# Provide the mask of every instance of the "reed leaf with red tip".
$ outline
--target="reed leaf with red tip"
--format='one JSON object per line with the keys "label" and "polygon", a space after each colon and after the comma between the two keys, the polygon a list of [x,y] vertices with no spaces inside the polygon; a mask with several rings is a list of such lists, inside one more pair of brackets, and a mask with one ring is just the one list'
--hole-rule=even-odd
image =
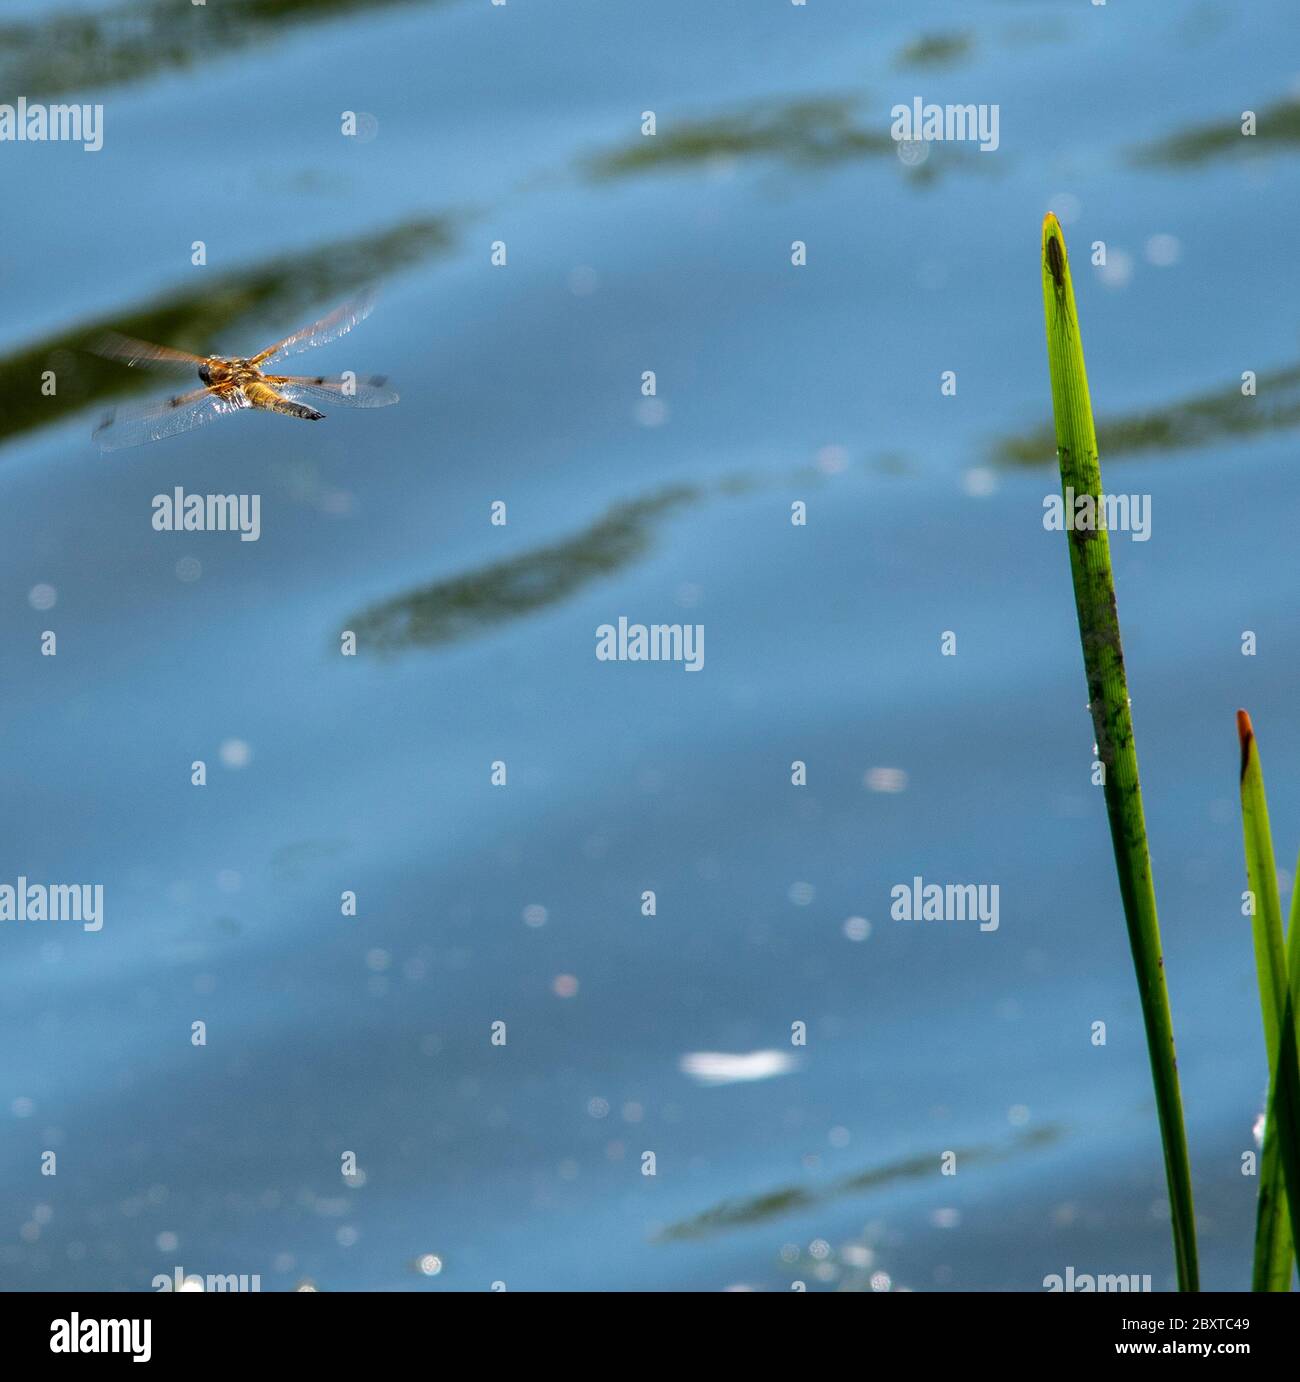
{"label": "reed leaf with red tip", "polygon": [[1269,1094],[1261,1159],[1252,1288],[1257,1291],[1290,1291],[1295,1247],[1300,1238],[1300,1065],[1297,1061],[1296,1010],[1300,979],[1300,930],[1296,925],[1297,908],[1294,896],[1287,944],[1284,948],[1277,875],[1258,747],[1249,714],[1240,709],[1236,717],[1241,748],[1241,795],[1247,880],[1252,902],[1252,926],[1265,1044],[1269,1068]]}

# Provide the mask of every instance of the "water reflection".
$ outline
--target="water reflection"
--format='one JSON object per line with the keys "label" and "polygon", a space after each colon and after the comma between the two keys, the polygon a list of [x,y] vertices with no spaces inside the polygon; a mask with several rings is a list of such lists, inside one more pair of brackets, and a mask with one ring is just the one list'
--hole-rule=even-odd
{"label": "water reflection", "polygon": [[1196,127],[1150,144],[1136,151],[1133,160],[1140,165],[1186,166],[1199,164],[1214,158],[1236,154],[1247,158],[1264,150],[1300,144],[1300,100],[1287,100],[1257,111],[1256,133],[1244,135],[1240,117]]}
{"label": "water reflection", "polygon": [[211,4],[174,3],[170,0],[146,0],[96,12],[66,11],[31,20],[0,24],[0,89],[6,102],[19,92],[31,99],[92,87],[103,87],[141,80],[155,73],[192,67],[257,41],[272,39],[299,23],[314,23],[363,11],[387,9],[416,3],[441,4],[447,0],[216,0]]}
{"label": "water reflection", "polygon": [[434,647],[449,643],[566,598],[594,580],[614,572],[648,550],[655,526],[668,514],[700,498],[700,490],[683,486],[612,508],[600,520],[570,539],[417,589],[368,608],[346,623],[357,632],[359,648],[388,654],[412,647]]}
{"label": "water reflection", "polygon": [[349,848],[350,842],[343,838],[320,838],[299,841],[279,847],[271,857],[270,866],[273,877],[278,882],[296,882],[309,877],[323,864],[338,857]]}
{"label": "water reflection", "polygon": [[[889,122],[882,114],[868,123],[860,114],[863,98],[848,96],[819,96],[783,103],[766,102],[726,114],[678,122],[659,130],[654,137],[638,136],[621,148],[587,158],[583,166],[588,176],[599,182],[650,172],[690,169],[718,165],[734,159],[774,159],[798,169],[828,167],[841,163],[888,156],[915,181],[931,181],[942,166],[953,163],[961,156],[939,145],[928,146],[926,160],[908,165],[897,159],[899,146],[889,133]],[[986,166],[966,157],[964,167]]]}
{"label": "water reflection", "polygon": [[[895,1183],[938,1174],[938,1155],[932,1151],[872,1167],[835,1181],[821,1189],[787,1186],[745,1199],[728,1200],[697,1215],[661,1230],[655,1241],[667,1242],[698,1238],[767,1221],[849,1195],[870,1191]],[[1022,1134],[1009,1143],[954,1150],[959,1166],[999,1162],[1049,1145],[1060,1138],[1063,1129],[1053,1124]]]}
{"label": "water reflection", "polygon": [[678,486],[612,507],[603,517],[573,537],[461,575],[440,580],[393,597],[351,616],[343,626],[356,631],[360,649],[387,655],[414,648],[434,648],[486,631],[492,626],[531,613],[571,596],[593,581],[631,564],[649,551],[659,524],[684,508],[713,496],[738,497],[766,486],[815,485],[829,480],[827,473],[815,467],[803,466],[766,475],[736,473],[719,478],[712,487]]}
{"label": "water reflection", "polygon": [[[1258,433],[1287,429],[1300,424],[1300,364],[1257,375],[1255,396],[1242,395],[1240,384],[1197,395],[1163,407],[1097,421],[1098,449],[1103,458],[1116,458],[1144,452],[1172,452],[1207,445],[1222,438],[1243,438]],[[1002,439],[995,448],[994,458],[1003,465],[1041,465],[1056,460],[1054,431],[1046,425],[1033,431]]]}
{"label": "water reflection", "polygon": [[896,57],[896,65],[903,68],[933,68],[954,66],[969,55],[973,48],[973,40],[969,34],[962,32],[941,32],[923,34],[906,44]]}

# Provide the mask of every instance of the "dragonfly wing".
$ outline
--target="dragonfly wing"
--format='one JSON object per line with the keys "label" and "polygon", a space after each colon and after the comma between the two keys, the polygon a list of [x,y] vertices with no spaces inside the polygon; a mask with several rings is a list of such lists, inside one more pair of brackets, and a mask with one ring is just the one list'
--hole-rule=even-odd
{"label": "dragonfly wing", "polygon": [[346,302],[321,319],[270,346],[252,358],[252,364],[259,365],[278,357],[293,355],[340,338],[368,316],[373,309],[376,298],[374,291],[370,290]]}
{"label": "dragonfly wing", "polygon": [[266,377],[281,394],[293,401],[316,404],[370,408],[386,406],[398,402],[398,392],[386,387],[386,380],[381,376],[355,378],[351,376],[272,376]]}
{"label": "dragonfly wing", "polygon": [[145,404],[123,406],[111,411],[96,428],[93,437],[103,451],[115,450],[159,439],[192,429],[214,419],[250,406],[242,394],[236,390],[221,392],[203,388],[189,393]]}
{"label": "dragonfly wing", "polygon": [[203,358],[181,351],[145,342],[115,333],[105,333],[94,342],[92,348],[95,353],[107,358],[118,360],[130,366],[141,365],[172,369],[183,369],[192,373],[205,362]]}

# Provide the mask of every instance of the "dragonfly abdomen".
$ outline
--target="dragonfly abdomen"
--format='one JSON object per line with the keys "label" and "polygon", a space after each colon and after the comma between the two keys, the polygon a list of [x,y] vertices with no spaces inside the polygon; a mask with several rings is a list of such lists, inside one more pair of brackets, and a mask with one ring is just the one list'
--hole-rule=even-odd
{"label": "dragonfly abdomen", "polygon": [[250,382],[243,385],[243,393],[251,405],[258,408],[308,420],[320,420],[326,415],[309,406],[289,400],[265,383]]}

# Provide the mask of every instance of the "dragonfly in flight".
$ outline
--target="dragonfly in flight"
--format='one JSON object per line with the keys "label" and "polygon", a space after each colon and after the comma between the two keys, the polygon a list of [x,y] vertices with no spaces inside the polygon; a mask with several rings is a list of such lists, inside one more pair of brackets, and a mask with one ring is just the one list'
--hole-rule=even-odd
{"label": "dragonfly in flight", "polygon": [[267,373],[279,360],[340,338],[368,315],[375,304],[373,293],[348,301],[318,321],[299,330],[250,357],[200,356],[110,333],[95,344],[96,353],[135,366],[196,373],[203,386],[159,401],[116,408],[105,417],[93,434],[102,451],[114,450],[188,431],[220,416],[252,408],[315,421],[326,416],[315,403],[375,408],[398,402],[398,393],[386,387],[383,377],[358,378],[350,373],[334,376]]}

